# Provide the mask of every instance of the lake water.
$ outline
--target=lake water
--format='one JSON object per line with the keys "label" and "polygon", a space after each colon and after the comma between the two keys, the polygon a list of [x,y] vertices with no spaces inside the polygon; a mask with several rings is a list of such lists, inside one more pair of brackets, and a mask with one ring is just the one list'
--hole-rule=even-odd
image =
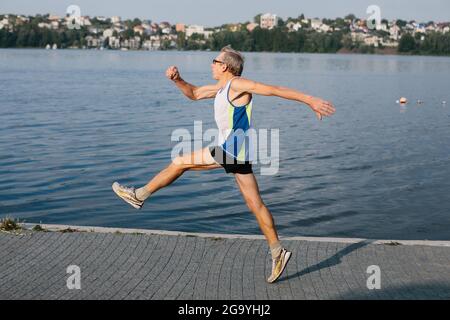
{"label": "lake water", "polygon": [[[138,228],[240,234],[261,234],[256,221],[244,203],[233,178],[220,169],[206,172],[188,172],[171,186],[156,193],[141,211],[133,210],[111,191],[112,182],[141,186],[171,162],[171,149],[177,144],[171,141],[171,133],[179,127],[193,131],[194,121],[203,121],[203,130],[215,127],[212,101],[188,101],[164,75],[166,67],[177,64],[185,80],[198,85],[211,83],[210,63],[216,52],[160,52],[0,50],[0,217],[8,215],[26,222]],[[281,236],[316,236],[446,240],[450,240],[450,57],[421,57],[247,53],[245,76],[262,82],[290,87],[333,101],[337,110],[335,115],[320,122],[307,106],[271,97],[255,97],[253,116],[258,128],[280,129],[280,166],[277,175],[263,176],[256,164],[255,170],[264,201],[273,214]],[[411,102],[405,108],[395,103],[403,95]]]}

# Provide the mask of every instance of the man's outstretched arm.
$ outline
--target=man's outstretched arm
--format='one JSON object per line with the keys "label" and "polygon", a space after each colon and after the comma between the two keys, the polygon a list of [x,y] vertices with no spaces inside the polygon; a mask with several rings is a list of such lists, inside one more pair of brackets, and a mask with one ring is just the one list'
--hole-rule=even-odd
{"label": "man's outstretched arm", "polygon": [[176,66],[170,66],[166,72],[166,76],[176,84],[176,85],[182,92],[185,96],[192,100],[198,100],[205,99],[214,98],[216,94],[220,88],[218,85],[212,85],[202,86],[198,87],[188,83],[182,79]]}
{"label": "man's outstretched arm", "polygon": [[322,116],[331,116],[335,112],[335,108],[330,102],[314,97],[305,94],[296,90],[284,87],[267,85],[243,78],[239,78],[232,82],[232,89],[236,91],[245,92],[266,96],[274,96],[307,104],[316,114],[321,121]]}

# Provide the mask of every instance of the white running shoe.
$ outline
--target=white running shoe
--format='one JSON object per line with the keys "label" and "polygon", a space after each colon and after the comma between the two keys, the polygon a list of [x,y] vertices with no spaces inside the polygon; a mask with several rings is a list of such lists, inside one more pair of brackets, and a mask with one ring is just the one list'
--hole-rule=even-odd
{"label": "white running shoe", "polygon": [[267,280],[267,282],[272,283],[274,283],[281,275],[285,269],[286,266],[292,254],[292,253],[286,250],[287,249],[282,249],[282,250],[278,258],[272,260],[272,272],[270,276]]}
{"label": "white running shoe", "polygon": [[113,191],[121,198],[132,206],[137,209],[141,209],[144,203],[145,202],[140,200],[136,197],[135,188],[133,187],[126,187],[121,185],[117,182],[114,182],[112,186]]}

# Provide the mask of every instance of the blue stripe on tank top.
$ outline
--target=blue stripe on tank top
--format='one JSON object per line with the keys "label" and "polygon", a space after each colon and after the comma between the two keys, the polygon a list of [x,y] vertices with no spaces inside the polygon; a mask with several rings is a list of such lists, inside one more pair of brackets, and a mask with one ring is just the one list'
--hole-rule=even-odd
{"label": "blue stripe on tank top", "polygon": [[228,153],[232,154],[236,159],[245,140],[245,134],[250,126],[249,121],[246,110],[246,106],[242,107],[234,107],[233,114],[233,126],[232,131],[227,139],[222,146],[224,150],[228,151]]}

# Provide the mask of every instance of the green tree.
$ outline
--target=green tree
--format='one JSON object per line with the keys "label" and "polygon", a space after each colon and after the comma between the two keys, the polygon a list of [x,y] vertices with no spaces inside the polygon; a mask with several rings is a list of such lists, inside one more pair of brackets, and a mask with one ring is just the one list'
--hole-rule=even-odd
{"label": "green tree", "polygon": [[254,23],[260,24],[261,20],[261,18],[262,14],[259,14],[255,16],[254,19]]}
{"label": "green tree", "polygon": [[37,33],[34,29],[32,29],[29,31],[28,38],[26,46],[29,47],[36,47],[38,46],[38,42]]}
{"label": "green tree", "polygon": [[275,52],[284,52],[286,51],[287,39],[287,33],[282,31],[280,28],[277,28],[272,30],[271,35],[273,40],[272,47],[272,51]]}
{"label": "green tree", "polygon": [[397,20],[396,23],[397,26],[401,28],[402,28],[406,27],[407,23],[407,21],[401,20]]}
{"label": "green tree", "polygon": [[351,34],[347,34],[343,37],[342,42],[342,44],[344,48],[351,50],[353,50],[355,47],[355,45],[350,35]]}
{"label": "green tree", "polygon": [[177,49],[180,50],[184,50],[186,47],[186,34],[183,32],[178,32],[177,35]]}
{"label": "green tree", "polygon": [[6,47],[6,34],[5,30],[1,29],[0,32],[0,48],[2,48]]}
{"label": "green tree", "polygon": [[25,47],[28,45],[28,33],[26,29],[21,27],[17,34],[17,38],[15,46],[20,48]]}
{"label": "green tree", "polygon": [[348,25],[344,20],[345,19],[340,18],[337,18],[334,22],[334,26],[339,28],[341,29],[343,29],[349,26]]}
{"label": "green tree", "polygon": [[414,51],[416,48],[416,42],[413,36],[409,34],[404,34],[401,38],[399,44],[398,51],[403,53],[410,52]]}
{"label": "green tree", "polygon": [[190,38],[192,40],[196,41],[200,40],[204,40],[205,39],[204,34],[193,33]]}
{"label": "green tree", "polygon": [[133,29],[134,27],[142,24],[142,21],[140,19],[136,18],[130,23],[132,24],[130,24]]}
{"label": "green tree", "polygon": [[346,21],[347,20],[351,20],[352,21],[356,19],[356,16],[353,14],[349,14],[345,16]]}
{"label": "green tree", "polygon": [[135,35],[135,33],[133,29],[131,28],[129,28],[125,30],[124,33],[124,38],[127,39],[133,38]]}

